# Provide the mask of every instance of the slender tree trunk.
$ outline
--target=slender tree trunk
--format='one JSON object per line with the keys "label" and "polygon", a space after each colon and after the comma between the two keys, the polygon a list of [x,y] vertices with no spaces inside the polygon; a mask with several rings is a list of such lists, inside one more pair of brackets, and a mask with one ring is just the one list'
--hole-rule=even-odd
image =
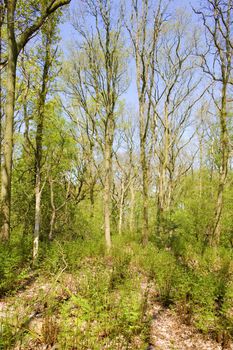
{"label": "slender tree trunk", "polygon": [[199,174],[199,193],[200,201],[199,206],[201,205],[201,201],[203,192],[203,135],[200,135],[199,140],[200,156]]}
{"label": "slender tree trunk", "polygon": [[123,216],[124,197],[125,186],[124,185],[124,181],[123,179],[121,186],[121,191],[119,207],[119,215],[118,232],[120,236],[122,233]]}
{"label": "slender tree trunk", "polygon": [[[148,162],[146,150],[146,142],[147,130],[145,130],[145,119],[144,121],[145,115],[145,102],[143,96],[140,96],[139,101],[139,110],[140,118],[139,123],[140,121],[140,158],[142,173],[142,178],[143,208],[143,212],[142,235],[142,240],[145,245],[148,241],[149,229],[149,225],[148,202],[148,189],[149,185],[148,170]],[[140,84],[139,81],[139,76],[138,79],[138,85]],[[140,74],[139,70],[137,74]],[[140,91],[138,86],[138,92]]]}
{"label": "slender tree trunk", "polygon": [[49,75],[50,61],[51,38],[49,34],[46,39],[46,52],[43,70],[42,81],[42,85],[39,97],[38,104],[38,116],[36,134],[35,164],[35,215],[34,232],[33,255],[33,260],[37,259],[38,252],[39,238],[40,232],[41,210],[41,197],[42,193],[41,178],[41,170],[42,152],[44,123],[45,105],[47,91],[48,75]]}
{"label": "slender tree trunk", "polygon": [[[110,222],[111,218],[111,196],[112,174],[112,146],[113,134],[113,130],[111,125],[107,126],[105,141],[105,172],[104,193],[104,217],[105,237],[106,245],[108,250],[112,249],[111,248],[111,226]],[[111,124],[111,120],[109,120],[109,124]]]}
{"label": "slender tree trunk", "polygon": [[49,238],[50,242],[53,238],[53,234],[54,226],[56,218],[56,210],[53,210],[52,213],[50,223],[50,227]]}
{"label": "slender tree trunk", "polygon": [[41,181],[40,174],[38,171],[36,175],[35,194],[35,217],[34,230],[33,249],[33,261],[35,261],[38,255],[39,243],[40,222],[41,216]]}
{"label": "slender tree trunk", "polygon": [[50,229],[49,236],[49,240],[52,240],[53,236],[53,232],[56,216],[56,208],[54,202],[54,198],[53,185],[53,181],[52,179],[48,182],[50,182],[50,200],[52,211],[50,223]]}
{"label": "slender tree trunk", "polygon": [[135,228],[135,222],[134,218],[135,212],[135,193],[134,186],[133,181],[130,187],[130,219],[129,226],[131,235],[134,232]]}
{"label": "slender tree trunk", "polygon": [[36,138],[35,164],[35,214],[34,231],[33,254],[33,259],[34,261],[37,257],[38,253],[39,237],[40,233],[41,205],[41,197],[42,193],[41,184],[41,171],[42,149],[43,126],[44,118],[44,110],[45,96],[41,95],[39,104],[39,110],[38,117],[39,119],[37,127]]}
{"label": "slender tree trunk", "polygon": [[167,171],[168,163],[169,145],[170,141],[169,132],[168,109],[167,102],[165,103],[164,114],[164,129],[165,127],[164,134],[163,147],[161,157],[159,170],[159,190],[158,197],[157,218],[157,229],[159,234],[161,230],[161,222],[163,218],[163,215],[166,210],[168,210],[168,198],[169,192],[166,173]]}
{"label": "slender tree trunk", "polygon": [[141,160],[142,172],[142,176],[143,184],[142,182],[143,188],[143,219],[142,236],[143,242],[145,245],[148,241],[149,229],[149,223],[148,204],[148,189],[149,185],[148,172],[148,167],[146,153],[145,140],[141,140],[141,157],[140,155]]}
{"label": "slender tree trunk", "polygon": [[6,93],[5,120],[5,126],[3,144],[3,162],[1,172],[1,195],[2,217],[1,235],[1,239],[5,240],[9,240],[10,236],[10,225],[11,203],[11,187],[12,165],[13,141],[13,123],[14,117],[15,95],[16,74],[17,54],[17,50],[14,33],[14,23],[15,1],[11,1],[9,0],[8,4],[7,15],[7,26],[8,48],[7,80]]}
{"label": "slender tree trunk", "polygon": [[159,164],[159,171],[158,188],[157,206],[157,224],[156,222],[157,229],[157,233],[160,234],[161,226],[162,217],[163,207],[163,176],[162,171],[163,173],[162,164],[163,163]]}
{"label": "slender tree trunk", "polygon": [[221,161],[219,177],[219,181],[217,198],[214,221],[213,226],[211,238],[211,245],[218,245],[219,243],[221,231],[220,226],[220,221],[222,213],[223,205],[223,195],[227,177],[228,169],[229,149],[229,145],[227,125],[227,113],[226,106],[227,108],[226,85],[223,81],[222,94],[221,108],[220,117],[220,127],[221,135],[220,133],[221,156]]}

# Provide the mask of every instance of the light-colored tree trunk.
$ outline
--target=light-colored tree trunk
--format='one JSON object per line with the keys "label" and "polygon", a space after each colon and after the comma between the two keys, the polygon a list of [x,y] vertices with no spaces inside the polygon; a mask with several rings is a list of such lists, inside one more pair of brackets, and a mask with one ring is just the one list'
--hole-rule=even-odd
{"label": "light-colored tree trunk", "polygon": [[118,231],[119,235],[123,234],[122,233],[123,217],[124,202],[125,192],[125,188],[124,179],[122,179],[121,186],[120,200],[119,207],[119,214]]}
{"label": "light-colored tree trunk", "polygon": [[130,187],[130,218],[129,227],[131,235],[133,232],[134,234],[135,226],[135,197],[135,193],[134,184],[133,181]]}
{"label": "light-colored tree trunk", "polygon": [[35,191],[35,219],[34,226],[33,245],[33,261],[35,261],[38,255],[39,245],[40,224],[41,216],[41,182],[40,173],[38,172],[36,176]]}
{"label": "light-colored tree trunk", "polygon": [[145,140],[141,139],[141,148],[140,155],[142,171],[142,184],[143,190],[142,188],[143,196],[143,217],[142,238],[143,242],[145,245],[148,241],[149,229],[149,224],[148,203],[148,189],[149,185],[148,170],[148,166],[147,157],[146,153]]}
{"label": "light-colored tree trunk", "polygon": [[203,134],[199,136],[199,150],[200,154],[199,163],[199,191],[200,203],[198,204],[201,204],[201,201],[203,193]]}
{"label": "light-colored tree trunk", "polygon": [[54,202],[54,198],[53,185],[53,181],[51,178],[49,182],[50,184],[50,202],[52,210],[52,212],[50,222],[49,241],[50,240],[52,240],[53,236],[53,232],[56,216],[56,208]]}
{"label": "light-colored tree trunk", "polygon": [[50,223],[50,227],[49,238],[50,242],[53,238],[54,224],[55,224],[56,216],[56,210],[53,210],[52,213]]}
{"label": "light-colored tree trunk", "polygon": [[142,172],[142,189],[143,211],[142,234],[142,240],[145,245],[148,242],[149,228],[148,200],[148,189],[149,185],[148,166],[148,158],[147,154],[146,145],[148,129],[148,118],[149,118],[148,114],[145,121],[145,97],[140,90],[140,85],[141,73],[140,68],[141,67],[137,66],[137,82],[139,98],[139,112],[140,134],[140,160]]}
{"label": "light-colored tree trunk", "polygon": [[107,250],[111,250],[111,198],[112,176],[112,134],[111,136],[112,131],[108,130],[106,135],[105,142],[105,170],[104,191],[104,218],[105,238],[106,242]]}

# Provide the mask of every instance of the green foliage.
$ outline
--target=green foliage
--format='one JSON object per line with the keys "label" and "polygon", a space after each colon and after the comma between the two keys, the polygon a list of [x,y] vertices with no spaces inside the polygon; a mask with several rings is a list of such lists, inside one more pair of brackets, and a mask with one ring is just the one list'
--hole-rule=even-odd
{"label": "green foliage", "polygon": [[[41,247],[42,251],[37,264],[41,271],[46,271],[47,279],[55,283],[46,299],[47,307],[44,318],[42,339],[47,345],[55,342],[63,349],[75,348],[100,350],[108,345],[113,349],[117,347],[133,349],[140,349],[144,347],[148,334],[148,318],[145,312],[145,301],[140,286],[146,274],[148,281],[153,281],[156,289],[157,300],[170,307],[176,309],[186,322],[191,323],[203,332],[232,336],[233,330],[232,305],[233,297],[232,270],[232,257],[227,248],[216,249],[212,248],[205,249],[202,255],[197,255],[198,245],[191,250],[189,244],[182,244],[182,248],[176,246],[176,254],[171,248],[158,249],[151,242],[144,248],[138,241],[138,237],[132,238],[126,237],[114,237],[114,245],[111,255],[106,255],[103,240],[98,238],[86,239],[79,238],[67,241],[55,240],[48,245],[44,242]],[[5,249],[1,251],[1,287],[4,292],[14,284],[19,284],[21,277],[19,271],[26,271],[21,264],[26,255],[15,254],[20,250],[15,241],[15,247],[11,246],[12,256],[8,257],[9,250]],[[10,349],[14,341],[23,336],[23,332],[15,333],[9,322],[4,322],[4,332],[2,331],[2,344]],[[140,339],[139,344],[135,339]]]}
{"label": "green foliage", "polygon": [[134,345],[134,337],[140,336],[141,340],[140,347],[144,342],[146,335],[146,325],[142,322],[143,302],[144,302],[138,286],[140,281],[136,276],[132,276],[130,264],[131,259],[128,253],[123,251],[119,254],[119,248],[118,246],[111,257],[100,258],[94,257],[92,251],[92,258],[81,260],[79,267],[79,271],[76,270],[78,294],[72,294],[68,302],[63,306],[61,312],[62,318],[61,330],[58,336],[60,346],[64,349],[68,349],[74,347],[85,349],[101,349],[109,343],[112,349],[117,346],[121,348],[139,349],[137,345]]}
{"label": "green foliage", "polygon": [[29,268],[31,259],[31,240],[26,237],[22,237],[20,240],[17,236],[17,239],[12,239],[11,243],[7,244],[1,244],[0,247],[0,295],[16,289],[20,286],[20,282],[24,280],[29,276],[30,272]]}

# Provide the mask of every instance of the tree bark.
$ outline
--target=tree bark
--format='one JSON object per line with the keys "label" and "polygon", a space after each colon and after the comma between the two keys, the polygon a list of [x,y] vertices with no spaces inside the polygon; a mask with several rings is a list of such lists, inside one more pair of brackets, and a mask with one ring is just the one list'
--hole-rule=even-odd
{"label": "tree bark", "polygon": [[38,254],[39,238],[40,233],[41,203],[41,196],[42,192],[41,185],[41,170],[42,148],[42,143],[43,129],[44,109],[44,105],[45,101],[44,97],[42,97],[40,103],[40,111],[38,117],[40,118],[39,123],[37,126],[36,142],[35,163],[35,215],[34,230],[33,253],[33,260],[37,259]]}
{"label": "tree bark", "polygon": [[49,238],[50,242],[53,238],[53,234],[54,226],[56,218],[56,210],[53,209],[50,222],[50,227]]}
{"label": "tree bark", "polygon": [[38,110],[36,134],[35,160],[35,216],[34,231],[33,254],[33,261],[37,258],[38,254],[39,238],[40,233],[41,203],[42,188],[41,183],[41,171],[42,166],[41,164],[42,158],[43,132],[44,128],[45,106],[49,73],[51,63],[50,59],[52,39],[52,33],[47,33],[45,51],[46,49],[42,77],[42,84],[38,102]]}
{"label": "tree bark", "polygon": [[142,235],[142,239],[144,244],[148,243],[149,228],[149,224],[148,203],[148,189],[149,185],[148,172],[148,163],[147,159],[145,142],[144,138],[141,138],[140,146],[140,157],[142,170],[142,174],[143,200],[143,216]]}
{"label": "tree bark", "polygon": [[123,216],[124,197],[125,193],[124,179],[122,179],[121,190],[120,196],[119,211],[119,215],[118,232],[120,236],[122,233]]}
{"label": "tree bark", "polygon": [[134,231],[135,229],[135,222],[134,218],[135,212],[135,195],[134,184],[133,181],[130,187],[130,219],[129,226],[131,235]]}
{"label": "tree bark", "polygon": [[50,222],[50,226],[49,239],[51,241],[53,237],[53,230],[56,217],[56,208],[54,202],[54,198],[53,185],[53,181],[51,178],[49,182],[50,184],[50,200],[52,211]]}
{"label": "tree bark", "polygon": [[36,176],[35,191],[35,218],[34,229],[33,248],[33,261],[35,261],[38,255],[39,243],[40,222],[41,210],[41,181],[40,172],[37,172]]}
{"label": "tree bark", "polygon": [[227,125],[227,86],[223,81],[222,92],[221,106],[220,115],[220,129],[221,135],[220,133],[221,156],[221,162],[219,176],[219,181],[217,198],[215,212],[214,220],[211,238],[211,245],[218,245],[219,243],[221,231],[220,226],[220,221],[222,213],[223,207],[223,195],[228,173],[229,146],[228,132]]}
{"label": "tree bark", "polygon": [[159,191],[158,195],[157,216],[157,227],[158,233],[160,233],[162,228],[161,225],[163,219],[163,215],[165,211],[169,210],[168,198],[169,194],[169,190],[167,178],[167,170],[168,164],[169,148],[170,142],[169,131],[168,108],[168,101],[166,101],[164,108],[164,132],[163,143],[162,147],[163,147],[161,154],[162,159],[160,159],[159,176],[159,187],[158,185]]}
{"label": "tree bark", "polygon": [[[112,249],[111,248],[111,226],[110,222],[111,216],[111,196],[112,174],[112,151],[113,135],[113,131],[111,126],[109,125],[108,128],[111,129],[106,131],[105,144],[105,172],[104,193],[104,217],[105,237],[107,249],[108,250]],[[109,124],[110,124],[110,120],[109,119]]]}

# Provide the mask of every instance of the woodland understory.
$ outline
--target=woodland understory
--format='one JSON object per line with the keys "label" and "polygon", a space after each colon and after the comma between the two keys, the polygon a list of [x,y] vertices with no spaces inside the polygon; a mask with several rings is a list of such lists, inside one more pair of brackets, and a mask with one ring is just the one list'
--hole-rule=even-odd
{"label": "woodland understory", "polygon": [[233,0],[195,0],[190,4],[169,0],[0,0],[0,277],[0,350],[58,349],[97,350],[137,350],[208,350],[233,349],[233,111]]}

